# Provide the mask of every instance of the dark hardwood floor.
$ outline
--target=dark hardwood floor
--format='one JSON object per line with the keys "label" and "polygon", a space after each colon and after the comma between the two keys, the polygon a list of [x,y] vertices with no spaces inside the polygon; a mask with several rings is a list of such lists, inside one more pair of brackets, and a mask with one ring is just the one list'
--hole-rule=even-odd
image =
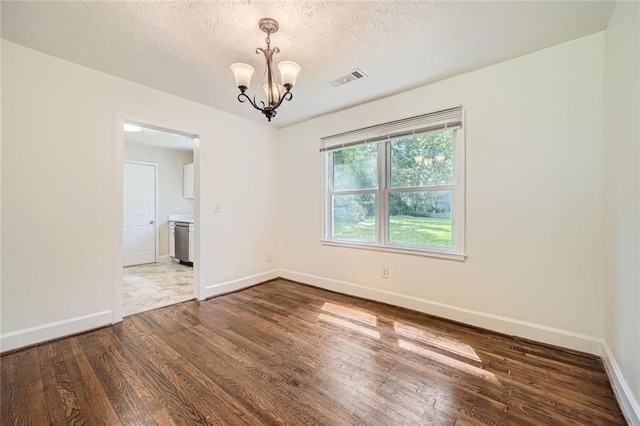
{"label": "dark hardwood floor", "polygon": [[101,424],[321,424],[325,425],[474,424],[625,424],[599,357],[567,352],[460,325],[408,310],[340,295],[282,280],[278,280],[200,303],[192,301],[128,317],[121,324],[9,354],[1,357],[1,425]]}

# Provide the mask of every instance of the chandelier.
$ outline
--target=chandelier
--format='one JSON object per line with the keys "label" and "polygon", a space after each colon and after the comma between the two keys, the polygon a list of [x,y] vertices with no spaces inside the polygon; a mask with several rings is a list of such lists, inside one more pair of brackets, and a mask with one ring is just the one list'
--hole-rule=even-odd
{"label": "chandelier", "polygon": [[240,63],[235,63],[230,66],[234,74],[236,85],[241,92],[238,96],[238,100],[243,104],[246,100],[256,109],[260,111],[265,115],[269,122],[276,114],[276,109],[281,105],[284,100],[290,101],[293,97],[291,90],[295,84],[297,76],[300,70],[299,65],[291,61],[283,61],[278,64],[278,69],[280,72],[281,84],[277,83],[274,79],[272,64],[274,54],[280,52],[277,47],[271,48],[270,43],[270,35],[278,31],[279,27],[277,20],[269,18],[264,18],[260,20],[258,25],[261,31],[265,32],[267,35],[265,39],[266,45],[266,49],[256,48],[256,54],[263,53],[266,63],[266,82],[263,86],[266,96],[266,102],[262,101],[256,101],[255,96],[252,99],[245,93],[249,87],[254,68],[248,64]]}

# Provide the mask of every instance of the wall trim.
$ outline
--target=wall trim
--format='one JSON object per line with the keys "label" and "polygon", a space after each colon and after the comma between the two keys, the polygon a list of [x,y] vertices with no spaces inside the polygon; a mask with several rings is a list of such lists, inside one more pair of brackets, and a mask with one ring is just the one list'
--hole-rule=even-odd
{"label": "wall trim", "polygon": [[429,300],[347,282],[284,269],[280,269],[280,277],[328,290],[403,307],[425,313],[507,334],[584,352],[600,356],[617,401],[626,420],[631,426],[640,426],[640,403],[635,398],[614,356],[605,340],[569,331],[458,307]]}
{"label": "wall trim", "polygon": [[635,426],[640,425],[640,404],[635,400],[630,388],[621,371],[617,362],[606,341],[603,341],[603,353],[602,358],[607,374],[609,377],[613,390],[619,405],[628,423]]}
{"label": "wall trim", "polygon": [[79,333],[112,324],[113,320],[113,312],[110,310],[106,310],[95,313],[53,322],[6,333],[0,335],[0,352],[5,352],[63,337]]}
{"label": "wall trim", "polygon": [[[202,133],[201,129],[193,127],[189,124],[176,123],[162,117],[158,119],[122,111],[113,110],[112,133],[112,159],[114,166],[112,170],[112,188],[114,196],[110,199],[116,213],[112,218],[112,224],[115,240],[113,256],[111,293],[112,297],[113,323],[121,322],[123,318],[122,286],[123,268],[123,260],[122,256],[123,248],[122,232],[123,190],[124,142],[124,130],[123,125],[126,120],[148,126],[176,131],[193,136],[198,136],[194,140],[194,169],[195,182],[194,223],[201,224],[201,217],[200,206],[200,146],[199,137]],[[204,300],[204,286],[201,282],[201,264],[200,257],[201,253],[200,226],[195,230],[194,281],[193,287],[194,295],[198,300]]]}
{"label": "wall trim", "polygon": [[[113,310],[107,310],[90,314],[44,324],[7,333],[0,334],[0,353],[6,352],[57,339],[120,322],[121,318],[117,319]],[[251,286],[279,278],[279,269],[269,271],[205,287],[206,298],[237,291]]]}
{"label": "wall trim", "polygon": [[160,263],[166,263],[171,261],[172,260],[170,256],[168,255],[159,255],[158,258],[157,262]]}
{"label": "wall trim", "polygon": [[205,298],[209,298],[220,295],[240,290],[257,284],[276,279],[280,276],[279,270],[275,269],[273,270],[249,276],[234,280],[208,286],[205,289]]}
{"label": "wall trim", "polygon": [[501,333],[525,338],[540,342],[601,356],[602,352],[602,339],[574,332],[468,309],[417,297],[364,286],[352,283],[289,270],[280,269],[280,277],[341,293],[364,298],[414,310]]}
{"label": "wall trim", "polygon": [[[281,277],[328,290],[390,304],[496,331],[585,352],[601,356],[618,403],[628,423],[632,425],[640,425],[640,406],[634,397],[606,341],[594,337],[541,325],[458,307],[413,296],[368,287],[352,283],[284,269],[269,271],[209,286],[205,289],[207,298],[233,292]],[[0,353],[6,352],[84,332],[114,323],[113,311],[106,310],[95,313],[18,330],[0,335]]]}

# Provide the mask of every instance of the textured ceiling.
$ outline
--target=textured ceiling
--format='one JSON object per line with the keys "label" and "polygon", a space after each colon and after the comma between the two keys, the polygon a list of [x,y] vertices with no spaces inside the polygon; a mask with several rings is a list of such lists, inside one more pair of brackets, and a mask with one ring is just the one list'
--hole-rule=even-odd
{"label": "textured ceiling", "polygon": [[[1,2],[2,38],[70,61],[255,120],[267,121],[248,104],[239,104],[229,65],[235,62],[249,62],[256,70],[250,92],[257,93],[264,66],[254,48],[264,46],[264,35],[256,26],[261,17],[271,17],[280,21],[280,31],[272,36],[272,44],[281,49],[274,62],[287,59],[298,62],[302,67],[292,102],[283,104],[271,124],[281,127],[496,63],[604,29],[613,8],[613,2],[582,1],[498,2],[281,2],[254,2],[248,0],[240,2]],[[358,67],[370,77],[336,88],[327,82],[350,72]]]}

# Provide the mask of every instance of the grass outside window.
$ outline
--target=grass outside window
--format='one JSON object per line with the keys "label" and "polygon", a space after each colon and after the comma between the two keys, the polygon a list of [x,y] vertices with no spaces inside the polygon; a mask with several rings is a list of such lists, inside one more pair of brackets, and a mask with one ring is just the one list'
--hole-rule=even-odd
{"label": "grass outside window", "polygon": [[[451,247],[452,241],[452,229],[451,218],[439,218],[404,216],[390,216],[389,223],[390,241],[406,245],[432,247]],[[333,238],[341,240],[374,241],[376,232],[374,216],[370,216],[359,222],[347,221],[334,221]]]}

